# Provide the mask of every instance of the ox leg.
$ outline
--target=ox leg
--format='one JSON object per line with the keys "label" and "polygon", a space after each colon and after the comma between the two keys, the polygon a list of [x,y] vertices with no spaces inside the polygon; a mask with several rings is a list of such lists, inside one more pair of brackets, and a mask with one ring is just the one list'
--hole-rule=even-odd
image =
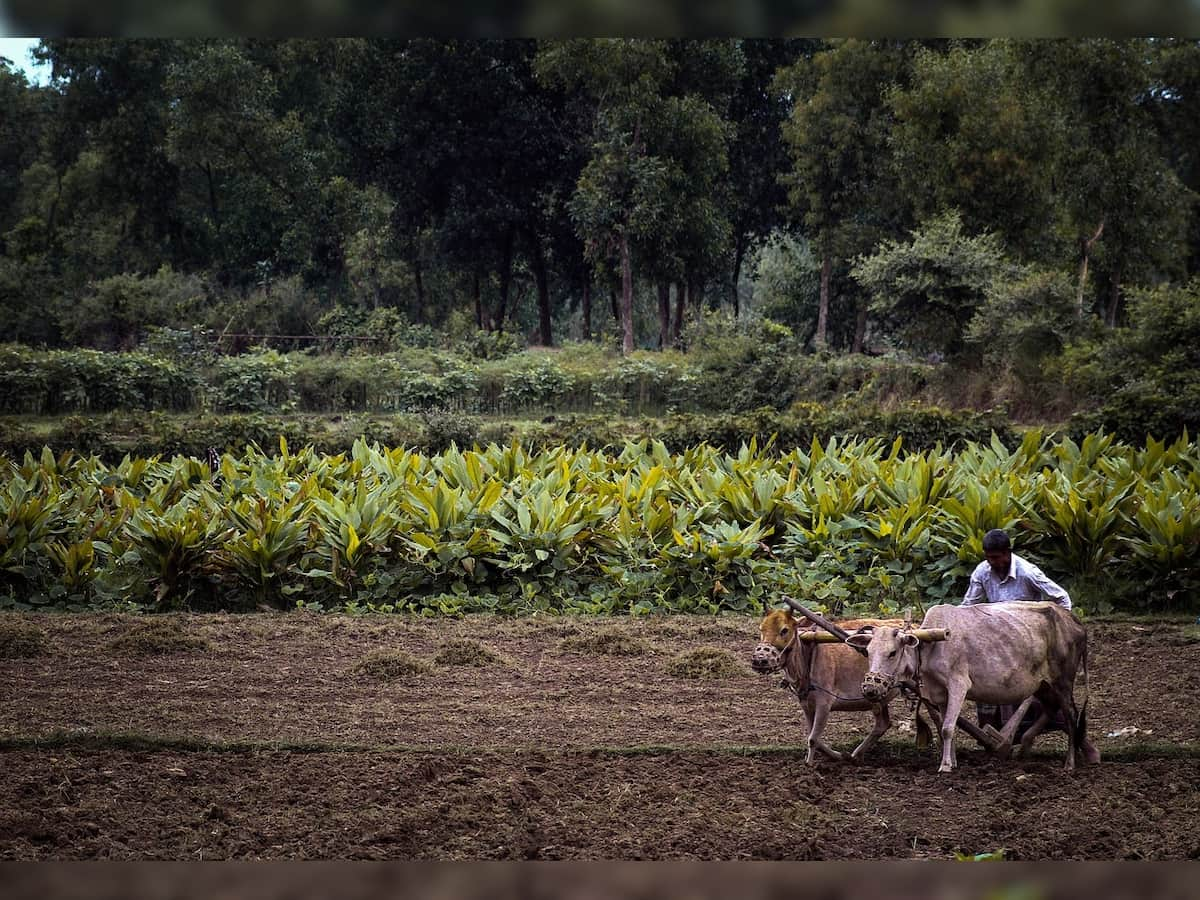
{"label": "ox leg", "polygon": [[810,730],[808,737],[808,752],[805,763],[815,764],[817,750],[835,760],[840,760],[844,758],[843,754],[835,750],[826,743],[821,738],[830,710],[830,703],[817,700],[808,711]]}
{"label": "ox leg", "polygon": [[1076,756],[1085,764],[1096,764],[1100,762],[1100,753],[1087,736],[1086,715],[1086,703],[1081,711],[1074,700],[1074,692],[1072,684],[1068,684],[1061,690],[1062,694],[1069,703],[1069,739],[1072,750],[1071,754],[1073,762]]}
{"label": "ox leg", "polygon": [[1067,727],[1067,750],[1064,768],[1069,771],[1074,771],[1077,746],[1076,737],[1079,715],[1073,699],[1069,684],[1065,690],[1061,688],[1055,689],[1056,697],[1063,712]]}
{"label": "ox leg", "polygon": [[942,755],[939,773],[951,772],[957,765],[954,739],[958,718],[969,687],[967,683],[962,683],[952,683],[948,685],[947,698],[941,725],[942,747]]}
{"label": "ox leg", "polygon": [[1060,686],[1052,686],[1043,684],[1043,689],[1037,695],[1043,706],[1043,714],[1022,743],[1022,751],[1026,753],[1026,740],[1032,746],[1032,738],[1050,719],[1055,712],[1061,710],[1066,724],[1067,740],[1067,749],[1064,768],[1069,771],[1074,770],[1076,747],[1075,735],[1078,722],[1078,712],[1073,701],[1069,688],[1065,691]]}
{"label": "ox leg", "polygon": [[874,745],[891,726],[888,704],[882,704],[875,710],[875,723],[872,730],[851,754],[851,759],[855,762],[859,762],[870,748]]}

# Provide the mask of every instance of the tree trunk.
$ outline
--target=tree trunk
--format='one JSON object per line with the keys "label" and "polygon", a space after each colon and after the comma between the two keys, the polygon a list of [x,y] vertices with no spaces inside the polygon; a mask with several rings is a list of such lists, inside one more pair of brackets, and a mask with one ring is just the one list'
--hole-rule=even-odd
{"label": "tree trunk", "polygon": [[499,274],[499,297],[496,320],[493,324],[494,331],[503,332],[504,322],[506,316],[511,283],[513,247],[513,234],[510,228],[505,235],[501,268]]}
{"label": "tree trunk", "polygon": [[818,317],[814,342],[815,346],[819,349],[827,346],[828,317],[830,297],[830,287],[832,264],[832,255],[827,249],[823,255],[820,283]]}
{"label": "tree trunk", "polygon": [[611,288],[610,292],[611,310],[614,321],[619,325],[621,321],[620,308],[618,296],[617,292],[615,288]]}
{"label": "tree trunk", "polygon": [[530,233],[530,247],[531,259],[536,285],[539,314],[539,321],[540,341],[542,345],[548,347],[552,345],[550,300],[548,286],[548,279],[545,261],[540,242],[536,233]]}
{"label": "tree trunk", "polygon": [[686,299],[686,293],[684,283],[678,280],[675,284],[676,299],[675,314],[673,328],[673,344],[678,347],[681,342],[681,338],[684,316],[684,310]]}
{"label": "tree trunk", "polygon": [[671,340],[671,321],[670,288],[669,282],[664,281],[659,283],[658,290],[660,330],[659,349],[664,350],[670,346]]}
{"label": "tree trunk", "polygon": [[583,336],[585,341],[590,341],[592,334],[591,315],[592,311],[591,306],[591,298],[590,279],[586,277],[583,284],[582,303],[583,327]]}
{"label": "tree trunk", "polygon": [[740,271],[742,266],[745,250],[744,241],[740,236],[736,243],[733,270],[732,299],[735,319],[740,317],[740,304],[739,291]]}
{"label": "tree trunk", "polygon": [[472,289],[477,327],[479,330],[483,330],[485,321],[481,294],[480,275],[477,268],[473,274],[473,280]]}
{"label": "tree trunk", "polygon": [[417,294],[414,320],[419,322],[422,317],[425,304],[425,294],[421,264],[419,258],[414,254],[413,266],[414,274],[414,280]]}
{"label": "tree trunk", "polygon": [[215,182],[211,166],[207,161],[203,167],[206,177],[209,197],[210,209],[218,235],[221,233],[221,219],[217,197]]}
{"label": "tree trunk", "polygon": [[862,354],[865,341],[865,334],[868,316],[868,302],[865,297],[861,297],[857,305],[855,331],[853,341],[852,352],[855,354]]}
{"label": "tree trunk", "polygon": [[1081,239],[1081,262],[1076,301],[1077,318],[1082,318],[1084,311],[1084,294],[1092,245],[1099,239],[1104,229],[1104,220],[1102,219],[1094,235],[1089,239]]}
{"label": "tree trunk", "polygon": [[623,332],[623,354],[627,356],[634,351],[634,335],[632,315],[633,288],[631,259],[628,238],[626,234],[622,233],[620,245],[622,276],[622,303],[621,308]]}
{"label": "tree trunk", "polygon": [[1121,280],[1121,272],[1118,270],[1110,276],[1109,297],[1106,320],[1109,327],[1115,328],[1119,321],[1122,301]]}

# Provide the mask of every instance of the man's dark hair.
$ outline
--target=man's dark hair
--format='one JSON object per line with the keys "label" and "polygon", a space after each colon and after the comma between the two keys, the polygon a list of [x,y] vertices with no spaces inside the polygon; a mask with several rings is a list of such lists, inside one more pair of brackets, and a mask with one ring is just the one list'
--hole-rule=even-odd
{"label": "man's dark hair", "polygon": [[1011,550],[1011,543],[1009,537],[1005,531],[1001,529],[994,529],[987,532],[982,541],[984,553]]}

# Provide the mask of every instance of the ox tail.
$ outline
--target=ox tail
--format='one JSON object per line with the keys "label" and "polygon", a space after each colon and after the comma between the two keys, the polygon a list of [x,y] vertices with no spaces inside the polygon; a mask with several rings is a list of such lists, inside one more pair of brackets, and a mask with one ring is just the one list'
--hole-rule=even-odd
{"label": "ox tail", "polygon": [[[1083,704],[1079,707],[1074,730],[1074,745],[1077,751],[1086,755],[1090,746],[1087,739],[1087,707],[1090,700],[1090,684],[1087,669],[1087,660],[1088,652],[1087,643],[1085,638],[1081,659],[1082,674],[1085,693]],[[1090,751],[1094,756],[1093,762],[1099,762],[1099,755],[1092,746]]]}

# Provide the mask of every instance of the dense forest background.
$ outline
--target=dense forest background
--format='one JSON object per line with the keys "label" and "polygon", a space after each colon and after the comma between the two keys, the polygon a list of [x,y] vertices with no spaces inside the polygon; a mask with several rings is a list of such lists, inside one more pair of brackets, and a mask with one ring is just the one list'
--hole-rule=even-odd
{"label": "dense forest background", "polygon": [[[598,371],[620,357],[669,360],[654,371],[672,389],[694,398],[698,384],[737,411],[786,408],[833,393],[849,359],[918,367],[935,401],[980,409],[1002,404],[1027,420],[1060,421],[1072,414],[1136,440],[1150,432],[1169,438],[1200,422],[1200,42],[1179,40],[44,40],[35,54],[52,68],[46,87],[0,61],[0,336],[10,377],[0,386],[0,408],[44,413],[73,348],[142,353],[225,373],[217,391],[235,395],[247,371],[220,360],[253,351],[255,363],[287,370],[290,386],[282,394],[296,398],[297,354],[379,354],[377,372],[403,382],[414,371],[442,379],[436,391],[455,393],[454,370],[405,351],[421,348],[473,361],[477,395],[481,365],[529,346],[566,348]],[[595,362],[591,341],[613,349],[609,363]]]}

